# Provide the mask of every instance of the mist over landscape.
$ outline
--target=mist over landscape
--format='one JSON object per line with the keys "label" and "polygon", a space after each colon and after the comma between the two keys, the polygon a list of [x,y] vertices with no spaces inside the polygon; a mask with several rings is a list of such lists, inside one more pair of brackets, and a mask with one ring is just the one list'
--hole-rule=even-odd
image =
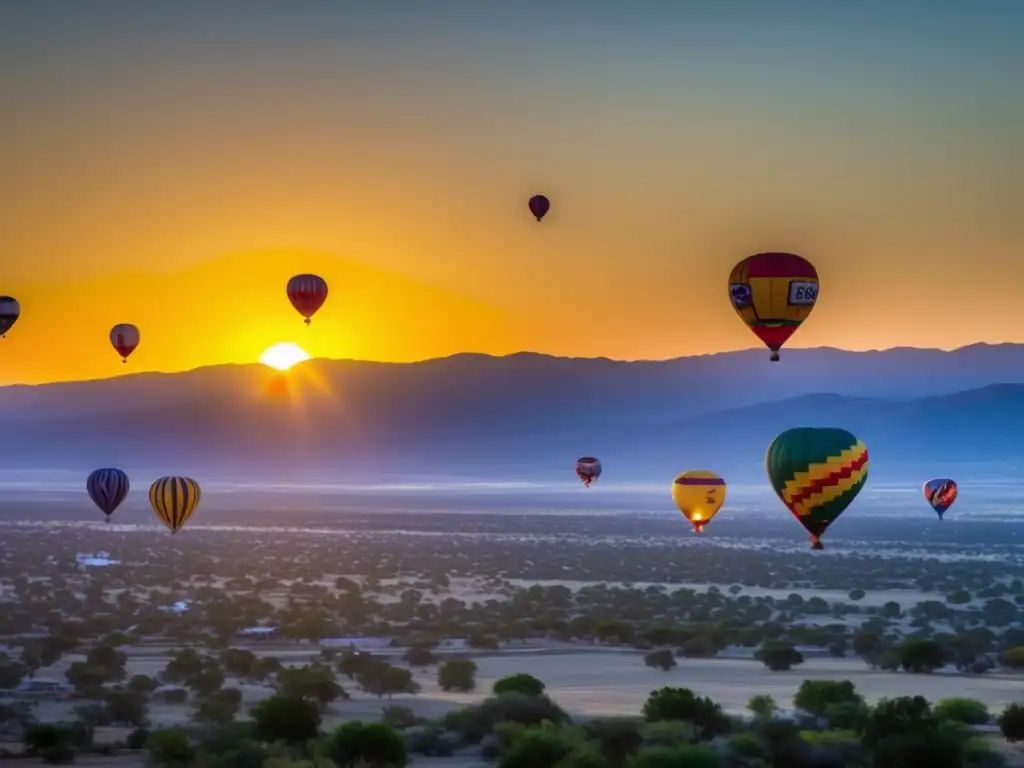
{"label": "mist over landscape", "polygon": [[202,474],[206,483],[345,485],[469,482],[562,483],[578,455],[598,454],[609,468],[601,483],[611,488],[664,483],[684,468],[707,466],[741,484],[762,482],[764,449],[776,434],[793,426],[841,426],[854,432],[870,449],[872,483],[922,482],[925,474],[957,473],[968,483],[1010,478],[1024,462],[1024,345],[974,345],[953,351],[898,349],[866,353],[824,349],[792,350],[779,365],[763,365],[763,352],[750,351],[655,362],[557,358],[527,353],[503,357],[467,355],[410,364],[315,360],[294,367],[281,388],[280,375],[261,366],[221,366],[174,374],[140,374],[106,380],[0,389],[0,407],[7,437],[0,454],[7,469],[86,470],[103,463],[144,473],[189,472]]}

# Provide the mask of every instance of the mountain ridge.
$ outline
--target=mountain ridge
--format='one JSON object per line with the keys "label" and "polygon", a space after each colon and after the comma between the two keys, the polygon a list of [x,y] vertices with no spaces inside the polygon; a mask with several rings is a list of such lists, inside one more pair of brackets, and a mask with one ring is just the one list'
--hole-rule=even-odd
{"label": "mountain ridge", "polygon": [[102,464],[286,477],[309,472],[356,478],[367,473],[434,475],[545,477],[559,475],[577,455],[592,453],[639,480],[710,463],[724,471],[759,473],[765,447],[778,432],[793,426],[843,426],[864,439],[880,472],[915,462],[965,462],[1024,454],[1024,345],[974,345],[956,350],[892,350],[862,353],[830,349],[793,350],[772,364],[762,349],[661,361],[633,362],[520,353],[496,357],[471,352],[415,363],[309,360],[285,375],[259,365],[210,366],[183,373],[144,373],[104,380],[0,389],[0,412],[6,439],[0,447],[0,458],[9,469],[84,468]]}

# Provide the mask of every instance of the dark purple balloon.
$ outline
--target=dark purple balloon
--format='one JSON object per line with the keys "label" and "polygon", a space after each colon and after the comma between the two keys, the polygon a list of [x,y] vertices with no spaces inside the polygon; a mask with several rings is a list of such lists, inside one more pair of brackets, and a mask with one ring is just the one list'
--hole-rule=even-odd
{"label": "dark purple balloon", "polygon": [[550,202],[546,196],[542,195],[535,195],[529,199],[529,208],[531,212],[535,217],[539,223],[550,209]]}

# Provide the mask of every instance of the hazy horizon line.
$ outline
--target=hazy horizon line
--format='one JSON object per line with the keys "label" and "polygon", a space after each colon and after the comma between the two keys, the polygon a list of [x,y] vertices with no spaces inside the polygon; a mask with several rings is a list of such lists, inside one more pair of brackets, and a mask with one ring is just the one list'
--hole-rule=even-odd
{"label": "hazy horizon line", "polygon": [[[525,349],[504,354],[469,351],[405,361],[388,361],[363,358],[333,357],[312,357],[296,364],[286,371],[280,371],[258,361],[244,362],[226,362],[172,370],[156,370],[134,371],[116,375],[53,380],[48,382],[0,384],[0,389],[45,387],[52,385],[111,380],[145,376],[170,376],[217,368],[236,367],[261,367],[271,372],[283,375],[310,363],[321,362],[342,362],[388,366],[408,366],[448,360],[461,357],[475,357],[501,359],[523,356],[531,356],[562,360],[601,361],[616,363],[669,363],[678,361],[762,352],[766,353],[764,347],[747,347],[707,353],[660,358],[615,358],[607,356],[591,356],[561,355]],[[786,348],[783,353],[822,351],[839,352],[854,354],[877,354],[902,351],[952,353],[975,347],[1024,347],[1024,342],[1006,341],[993,342],[980,341],[949,348],[900,345],[881,348],[855,349],[826,345]]]}

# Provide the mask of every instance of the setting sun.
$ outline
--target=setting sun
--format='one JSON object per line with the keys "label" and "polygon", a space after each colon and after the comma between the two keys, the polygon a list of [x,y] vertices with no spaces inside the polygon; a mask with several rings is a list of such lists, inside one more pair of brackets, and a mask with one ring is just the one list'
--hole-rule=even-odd
{"label": "setting sun", "polygon": [[259,362],[272,368],[282,371],[287,370],[296,364],[310,359],[310,355],[294,343],[284,342],[273,345],[265,350],[259,358]]}

